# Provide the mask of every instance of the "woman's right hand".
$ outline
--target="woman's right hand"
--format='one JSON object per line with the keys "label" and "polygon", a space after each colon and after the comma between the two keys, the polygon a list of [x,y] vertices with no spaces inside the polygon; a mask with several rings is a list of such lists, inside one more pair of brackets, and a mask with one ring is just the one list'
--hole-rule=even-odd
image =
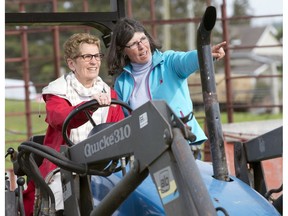
{"label": "woman's right hand", "polygon": [[212,46],[212,54],[213,58],[214,58],[218,61],[224,57],[225,56],[225,52],[223,47],[226,46],[226,41],[224,41],[216,45]]}
{"label": "woman's right hand", "polygon": [[96,99],[100,106],[101,105],[110,105],[111,101],[111,99],[110,94],[106,93],[101,93],[97,94],[91,96],[93,97],[91,98]]}

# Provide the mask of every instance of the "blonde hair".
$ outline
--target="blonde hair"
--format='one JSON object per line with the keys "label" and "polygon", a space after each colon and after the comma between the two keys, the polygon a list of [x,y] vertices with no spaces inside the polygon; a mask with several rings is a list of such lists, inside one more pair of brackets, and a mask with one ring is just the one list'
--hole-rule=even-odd
{"label": "blonde hair", "polygon": [[97,37],[88,33],[75,33],[77,34],[73,34],[64,44],[64,59],[66,63],[68,58],[69,58],[73,59],[79,55],[80,55],[80,46],[84,43],[90,44],[94,44],[98,46],[100,52],[101,45],[100,44],[100,39]]}

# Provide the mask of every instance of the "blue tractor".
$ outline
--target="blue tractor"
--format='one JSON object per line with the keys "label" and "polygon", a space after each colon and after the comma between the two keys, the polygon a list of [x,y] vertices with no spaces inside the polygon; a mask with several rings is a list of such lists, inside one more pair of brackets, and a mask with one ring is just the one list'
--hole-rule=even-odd
{"label": "blue tractor", "polygon": [[[279,192],[282,188],[264,192],[259,189],[263,184],[264,178],[260,178],[261,171],[254,183],[254,187],[250,186],[248,178],[247,164],[259,164],[261,160],[282,156],[282,127],[268,133],[248,143],[239,143],[235,148],[237,152],[235,162],[237,176],[229,175],[226,161],[219,109],[214,78],[214,68],[210,45],[210,35],[216,20],[216,9],[210,5],[206,10],[197,32],[197,47],[199,60],[204,103],[211,147],[212,164],[195,159],[187,141],[195,138],[185,125],[189,118],[178,118],[164,101],[150,101],[133,111],[127,104],[113,99],[111,104],[119,104],[129,111],[130,115],[121,121],[113,124],[96,125],[91,118],[91,124],[95,125],[88,138],[76,145],[67,137],[67,128],[71,119],[79,112],[84,112],[92,107],[96,109],[100,107],[97,101],[90,101],[70,113],[63,126],[63,136],[68,145],[61,149],[62,153],[57,152],[42,145],[43,136],[34,136],[28,141],[21,143],[17,151],[10,148],[7,153],[14,163],[14,171],[18,178],[18,188],[14,191],[10,191],[9,178],[6,178],[5,193],[5,216],[25,215],[22,194],[24,182],[24,175],[37,182],[42,195],[39,201],[41,204],[35,215],[55,215],[53,193],[45,186],[46,182],[42,179],[38,172],[29,172],[29,170],[36,170],[43,158],[47,158],[60,167],[55,172],[60,172],[62,177],[64,208],[64,215],[74,216],[99,215],[127,216],[144,215],[197,215],[201,216],[212,215],[238,216],[249,215],[269,216],[282,214],[282,196],[273,202],[269,200],[270,193]],[[6,23],[12,23],[47,22],[66,22],[91,23],[91,17],[83,15],[80,21],[74,16],[67,14],[61,18],[57,17],[41,16],[37,14],[6,14]],[[114,21],[112,15],[112,21],[109,25],[107,19],[97,20],[93,25],[105,33],[104,39],[109,46],[108,37]],[[123,8],[123,1],[113,1],[118,7],[116,19],[124,15]],[[263,148],[259,149],[259,139]],[[30,19],[34,16],[39,16],[38,19]],[[255,165],[254,175],[258,172]],[[75,173],[78,177],[76,182]]]}

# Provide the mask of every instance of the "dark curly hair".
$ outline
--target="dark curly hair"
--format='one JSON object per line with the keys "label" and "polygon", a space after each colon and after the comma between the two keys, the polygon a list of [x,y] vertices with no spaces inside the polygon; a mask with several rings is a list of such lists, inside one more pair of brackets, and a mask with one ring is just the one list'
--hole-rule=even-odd
{"label": "dark curly hair", "polygon": [[146,35],[148,39],[150,44],[150,48],[152,53],[156,50],[154,49],[160,49],[161,47],[151,36],[140,22],[130,18],[121,18],[116,24],[113,30],[112,35],[110,47],[109,47],[107,56],[106,60],[107,60],[108,71],[109,75],[113,75],[122,72],[124,66],[130,63],[130,59],[126,56],[125,56],[123,51],[127,43],[131,40],[134,35],[135,32],[142,32]]}

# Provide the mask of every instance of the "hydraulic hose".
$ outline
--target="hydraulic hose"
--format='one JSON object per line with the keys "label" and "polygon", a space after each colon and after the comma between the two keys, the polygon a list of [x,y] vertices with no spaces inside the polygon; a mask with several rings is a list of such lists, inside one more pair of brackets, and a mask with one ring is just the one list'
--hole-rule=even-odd
{"label": "hydraulic hose", "polygon": [[87,174],[92,175],[107,176],[111,175],[111,172],[107,171],[103,171],[93,170],[88,169],[86,165],[82,164],[75,163],[75,162],[70,160],[55,150],[49,147],[37,144],[30,141],[26,141],[28,142],[23,142],[18,148],[20,153],[21,150],[32,152],[35,154],[39,155],[44,158],[46,158],[53,163],[62,168],[68,171],[74,172],[80,174]]}
{"label": "hydraulic hose", "polygon": [[[44,204],[41,212],[45,213],[43,214],[55,215],[56,210],[55,209],[55,198],[53,193],[50,187],[46,183],[42,177],[33,157],[30,153],[29,155],[29,159],[30,167],[32,168],[31,171],[33,175],[33,180],[37,179],[38,184],[42,193],[44,190],[46,194],[47,193],[48,196],[46,196],[43,198],[43,202]],[[49,203],[49,199],[50,197],[51,204]]]}
{"label": "hydraulic hose", "polygon": [[[43,181],[42,177],[40,175],[40,179],[39,177],[34,169],[36,168],[30,166],[34,166],[30,163],[30,156],[31,152],[20,151],[18,155],[18,158],[19,164],[21,168],[26,174],[28,177],[33,179],[35,184],[36,189],[37,188],[41,187],[40,188],[44,190],[41,190],[43,199],[48,200],[49,200],[49,195],[47,189],[46,191],[46,186],[44,186],[41,184],[41,180]],[[49,203],[45,203],[45,209],[48,209],[49,207]]]}

